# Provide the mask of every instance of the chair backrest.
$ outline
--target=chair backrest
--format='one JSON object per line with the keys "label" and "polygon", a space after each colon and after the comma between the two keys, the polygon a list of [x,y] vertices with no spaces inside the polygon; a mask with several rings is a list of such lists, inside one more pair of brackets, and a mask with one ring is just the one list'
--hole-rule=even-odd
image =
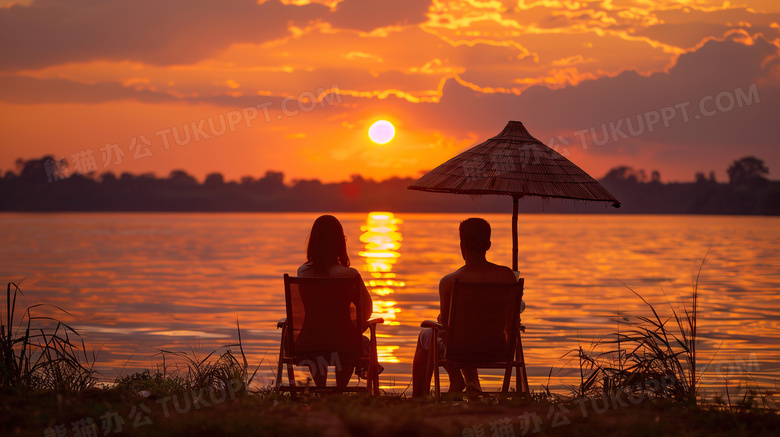
{"label": "chair backrest", "polygon": [[521,277],[517,283],[504,284],[455,282],[450,305],[445,354],[445,358],[454,362],[477,363],[491,363],[512,361],[515,350],[520,320],[520,311],[523,292],[524,281]]}
{"label": "chair backrest", "polygon": [[335,351],[341,361],[352,361],[362,357],[362,332],[361,321],[363,320],[359,277],[343,278],[307,278],[293,277],[284,274],[287,321],[293,335],[288,335],[288,350],[292,356],[300,360],[329,359]]}

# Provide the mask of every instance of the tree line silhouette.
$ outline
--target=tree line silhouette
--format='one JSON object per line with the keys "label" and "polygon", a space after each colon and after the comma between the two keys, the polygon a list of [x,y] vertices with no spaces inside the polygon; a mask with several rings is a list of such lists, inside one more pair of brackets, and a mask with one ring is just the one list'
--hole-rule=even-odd
{"label": "tree line silhouette", "polygon": [[[244,177],[237,181],[226,181],[220,173],[209,174],[202,183],[182,170],[173,170],[167,178],[159,178],[152,174],[136,175],[123,172],[118,178],[114,173],[65,175],[66,162],[56,162],[50,155],[39,159],[17,160],[16,171],[7,171],[0,179],[0,211],[191,211],[195,212],[304,211],[362,212],[374,210],[387,210],[397,212],[510,212],[511,206],[508,196],[484,196],[478,197],[406,190],[416,179],[395,177],[377,181],[355,174],[348,181],[324,183],[316,179],[303,179],[286,182],[283,172],[268,171],[260,178]],[[780,182],[766,179],[769,171],[762,160],[751,156],[734,161],[728,168],[729,181],[722,183],[716,180],[712,171],[708,176],[697,172],[694,182],[662,183],[659,171],[654,171],[648,176],[644,170],[625,166],[613,168],[599,181],[622,202],[621,208],[615,209],[604,203],[526,198],[520,202],[521,212],[655,214],[735,214],[780,215]]]}

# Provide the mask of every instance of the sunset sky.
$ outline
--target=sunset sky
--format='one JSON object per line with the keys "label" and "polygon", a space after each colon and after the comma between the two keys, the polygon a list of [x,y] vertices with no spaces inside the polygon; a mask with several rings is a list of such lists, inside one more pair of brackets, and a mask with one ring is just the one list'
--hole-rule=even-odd
{"label": "sunset sky", "polygon": [[[379,180],[392,176],[418,176],[468,147],[499,133],[508,120],[521,120],[535,137],[553,147],[597,178],[620,164],[660,171],[663,181],[691,181],[695,172],[715,171],[719,181],[726,180],[725,168],[734,160],[750,154],[765,160],[774,180],[780,173],[780,56],[780,0],[601,0],[440,1],[402,0],[127,0],[72,0],[0,1],[0,172],[13,169],[16,158],[33,159],[49,154],[68,159],[72,171],[94,159],[98,173],[153,172],[160,178],[180,168],[202,180],[207,173],[220,172],[228,179],[262,175],[268,170],[283,171],[287,179],[344,180],[357,173]],[[383,118],[395,124],[396,138],[381,146],[366,135],[370,124]]]}

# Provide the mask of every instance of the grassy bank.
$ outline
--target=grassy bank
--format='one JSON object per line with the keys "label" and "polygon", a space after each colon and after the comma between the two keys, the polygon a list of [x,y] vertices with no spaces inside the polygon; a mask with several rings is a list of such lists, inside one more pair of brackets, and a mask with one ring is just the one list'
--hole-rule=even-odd
{"label": "grassy bank", "polygon": [[711,436],[754,435],[775,435],[780,426],[780,418],[769,391],[747,391],[740,399],[702,401],[697,389],[702,375],[696,373],[697,285],[692,290],[691,305],[664,317],[648,303],[652,317],[639,317],[644,323],[602,341],[607,350],[597,354],[576,350],[582,382],[567,395],[555,394],[545,390],[501,400],[488,397],[437,403],[388,394],[375,398],[363,396],[308,396],[295,401],[253,381],[256,369],[249,365],[244,355],[238,323],[239,342],[199,359],[190,354],[173,351],[160,351],[161,364],[155,369],[118,378],[111,384],[99,385],[93,367],[95,356],[88,352],[77,331],[53,317],[36,316],[39,304],[19,311],[15,303],[22,290],[14,284],[8,284],[5,305],[0,304],[0,435],[87,436],[97,435],[158,436],[272,435],[277,436],[512,436],[535,435],[543,436],[702,435]]}
{"label": "grassy bank", "polygon": [[238,395],[234,398],[205,395],[199,398],[199,392],[181,393],[161,398],[146,398],[114,389],[89,389],[76,394],[60,395],[49,393],[3,398],[0,431],[4,435],[76,435],[76,429],[84,435],[166,436],[264,435],[285,436],[514,436],[528,435],[551,436],[617,436],[670,435],[695,436],[774,435],[780,427],[780,417],[774,412],[759,409],[729,410],[691,406],[667,400],[647,400],[633,404],[625,399],[583,399],[560,403],[507,401],[498,403],[482,401],[444,403],[420,402],[394,397],[333,396],[297,402],[270,393]]}

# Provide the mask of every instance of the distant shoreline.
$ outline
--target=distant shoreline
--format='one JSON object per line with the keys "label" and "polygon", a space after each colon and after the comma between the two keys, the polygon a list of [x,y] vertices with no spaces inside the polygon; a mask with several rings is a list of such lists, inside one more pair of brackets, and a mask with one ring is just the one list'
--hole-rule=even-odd
{"label": "distant shoreline", "polygon": [[[476,196],[425,192],[407,189],[416,181],[412,178],[391,178],[379,181],[354,174],[348,182],[324,183],[316,179],[285,182],[283,173],[268,171],[263,178],[244,177],[239,181],[225,181],[220,173],[212,173],[201,183],[182,170],[173,171],[167,178],[123,173],[118,177],[112,173],[83,175],[77,174],[61,177],[53,172],[51,157],[26,162],[19,174],[8,172],[0,180],[0,211],[29,212],[318,212],[322,211],[351,212],[381,211],[406,212],[500,213],[511,212],[512,204],[510,195],[490,195]],[[755,172],[735,176],[727,183],[717,182],[713,175],[697,174],[696,182],[662,182],[657,171],[648,178],[643,170],[637,171],[629,167],[617,167],[597,181],[622,203],[620,208],[613,208],[609,203],[532,197],[522,198],[519,203],[519,213],[738,215],[767,216],[780,215],[780,181],[772,181]]]}

